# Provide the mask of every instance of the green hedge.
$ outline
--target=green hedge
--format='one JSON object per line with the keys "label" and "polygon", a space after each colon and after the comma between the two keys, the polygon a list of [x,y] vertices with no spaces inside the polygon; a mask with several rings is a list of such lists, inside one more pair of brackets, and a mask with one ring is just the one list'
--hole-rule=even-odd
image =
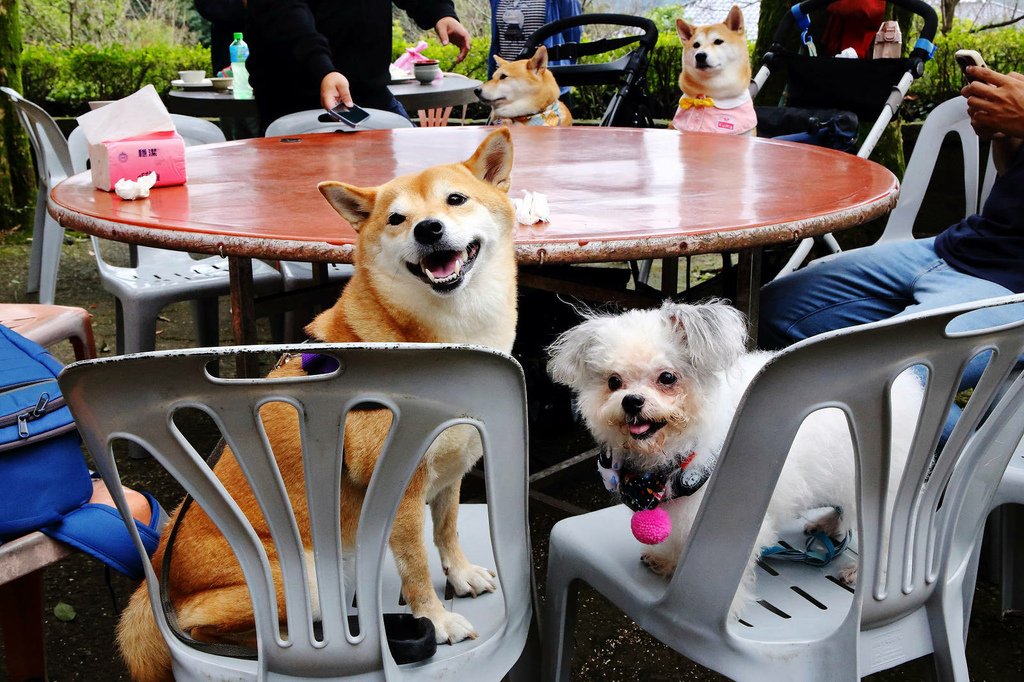
{"label": "green hedge", "polygon": [[[157,46],[139,48],[82,46],[69,49],[32,45],[25,47],[23,55],[23,79],[26,97],[41,104],[54,115],[76,115],[85,111],[89,100],[122,98],[151,82],[163,94],[181,69],[208,69],[208,48]],[[952,32],[936,39],[937,55],[926,67],[926,76],[914,84],[904,113],[907,118],[920,118],[938,103],[956,95],[962,84],[961,74],[952,57],[956,49],[973,48],[981,52],[992,67],[1003,72],[1014,70],[1024,73],[1024,31],[1013,27],[970,34],[969,23],[957,21]],[[647,82],[655,118],[671,118],[679,95],[677,83],[682,49],[675,34],[665,33],[660,36],[648,69]],[[487,37],[477,37],[467,58],[457,66],[453,63],[459,49],[450,45],[443,48],[431,32],[425,55],[439,60],[443,69],[485,80],[489,42]],[[611,96],[612,88],[578,88],[573,95],[573,115],[580,120],[599,119]],[[401,54],[407,41],[396,25],[392,47],[393,59]],[[482,118],[488,114],[483,106],[473,106],[470,112],[471,117]]]}
{"label": "green hedge", "polygon": [[151,82],[161,94],[170,88],[170,81],[177,78],[179,70],[210,68],[208,47],[154,46],[142,48],[80,46],[72,48],[30,45],[23,50],[23,82],[26,99],[42,104],[53,116],[79,115],[88,109],[87,102],[91,100],[106,100],[123,98]]}

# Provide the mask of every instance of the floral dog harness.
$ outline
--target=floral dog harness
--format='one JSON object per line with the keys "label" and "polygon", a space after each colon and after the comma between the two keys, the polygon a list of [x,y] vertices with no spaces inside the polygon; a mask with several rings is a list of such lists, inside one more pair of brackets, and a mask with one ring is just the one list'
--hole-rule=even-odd
{"label": "floral dog harness", "polygon": [[495,125],[517,125],[559,127],[562,123],[562,109],[560,100],[557,100],[543,110],[537,113],[528,115],[506,118],[496,118],[491,121]]}

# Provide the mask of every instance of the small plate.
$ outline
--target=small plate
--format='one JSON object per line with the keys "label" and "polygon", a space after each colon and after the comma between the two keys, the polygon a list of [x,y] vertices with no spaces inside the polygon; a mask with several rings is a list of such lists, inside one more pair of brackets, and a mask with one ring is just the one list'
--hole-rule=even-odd
{"label": "small plate", "polygon": [[180,79],[175,79],[171,81],[171,86],[186,89],[211,89],[213,86],[211,79],[204,79],[198,82],[192,83],[186,82]]}
{"label": "small plate", "polygon": [[410,83],[416,82],[416,78],[409,76],[411,77],[397,78],[393,78],[390,80],[389,85],[394,85]]}

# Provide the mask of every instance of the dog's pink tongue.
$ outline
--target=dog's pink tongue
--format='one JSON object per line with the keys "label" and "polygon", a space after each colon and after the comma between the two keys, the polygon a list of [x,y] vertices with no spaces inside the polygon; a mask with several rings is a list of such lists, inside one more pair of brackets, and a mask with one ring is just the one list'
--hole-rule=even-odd
{"label": "dog's pink tongue", "polygon": [[638,424],[631,424],[628,426],[629,430],[632,435],[641,435],[645,433],[650,430],[651,426],[649,423],[642,423]]}
{"label": "dog's pink tongue", "polygon": [[423,267],[428,270],[437,279],[442,279],[452,274],[456,270],[458,258],[458,254],[453,252],[438,252],[426,257],[422,263]]}

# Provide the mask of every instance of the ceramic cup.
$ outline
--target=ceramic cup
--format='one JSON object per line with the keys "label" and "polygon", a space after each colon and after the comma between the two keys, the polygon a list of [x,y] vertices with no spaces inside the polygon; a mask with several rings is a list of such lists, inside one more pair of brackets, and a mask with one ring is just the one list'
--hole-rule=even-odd
{"label": "ceramic cup", "polygon": [[418,62],[413,65],[413,75],[421,84],[428,84],[435,80],[441,72],[439,64],[435,59],[430,61]]}
{"label": "ceramic cup", "polygon": [[205,71],[199,70],[186,70],[178,72],[180,79],[186,83],[198,83],[204,80],[205,75]]}

